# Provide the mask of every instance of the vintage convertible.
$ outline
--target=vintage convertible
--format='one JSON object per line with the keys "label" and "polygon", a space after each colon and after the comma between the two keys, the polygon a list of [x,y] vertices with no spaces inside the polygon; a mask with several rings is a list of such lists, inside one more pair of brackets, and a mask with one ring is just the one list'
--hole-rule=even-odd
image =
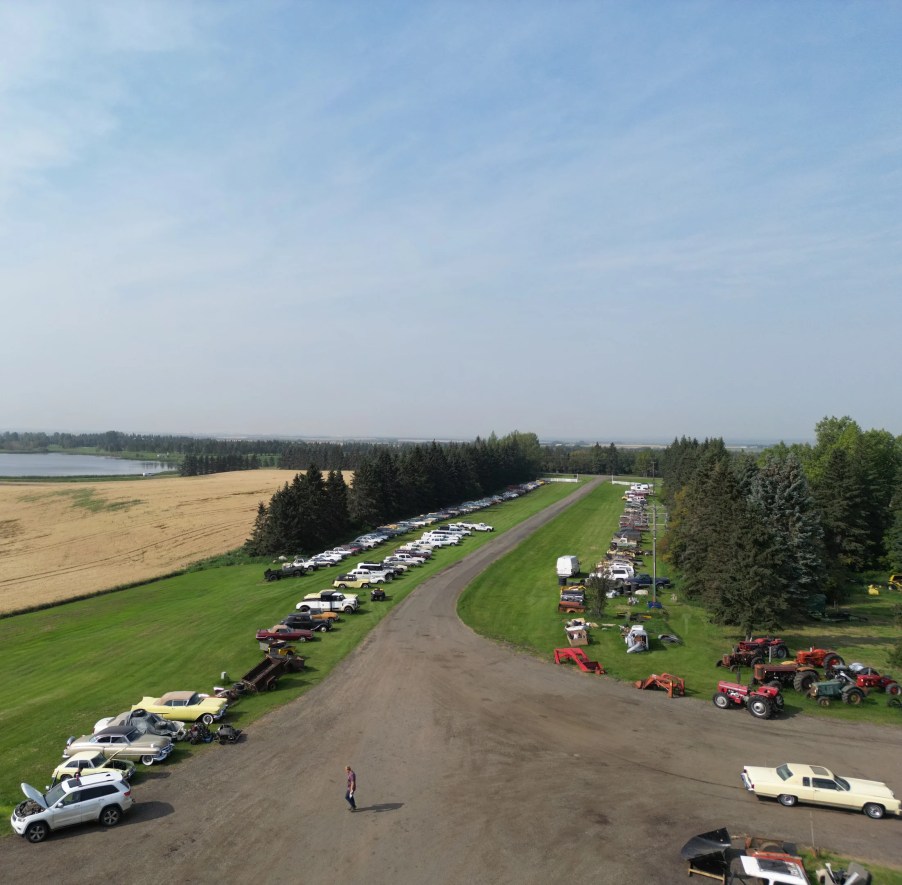
{"label": "vintage convertible", "polygon": [[228,706],[228,699],[215,697],[190,691],[173,691],[158,697],[145,697],[131,708],[133,711],[140,710],[156,713],[168,720],[200,721],[208,725],[223,717]]}
{"label": "vintage convertible", "polygon": [[885,783],[869,780],[839,777],[825,767],[798,763],[785,763],[775,768],[746,766],[740,775],[745,787],[759,798],[772,798],[788,808],[799,803],[818,804],[861,811],[872,819],[881,819],[885,814],[902,815],[902,804]]}
{"label": "vintage convertible", "polygon": [[129,781],[135,772],[135,763],[127,759],[108,759],[102,752],[89,750],[77,752],[62,762],[54,769],[50,783],[51,788],[63,779],[73,777],[105,771],[112,771],[120,775],[124,780]]}

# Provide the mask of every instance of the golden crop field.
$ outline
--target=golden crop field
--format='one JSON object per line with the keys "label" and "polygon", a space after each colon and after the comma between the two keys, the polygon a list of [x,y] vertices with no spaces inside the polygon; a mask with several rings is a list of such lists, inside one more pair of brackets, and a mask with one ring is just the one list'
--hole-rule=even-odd
{"label": "golden crop field", "polygon": [[252,470],[193,477],[161,477],[109,482],[63,483],[0,483],[0,613],[14,611],[45,603],[60,601],[171,573],[199,560],[238,548],[249,537],[260,501],[268,503],[272,495],[295,475],[295,471]]}

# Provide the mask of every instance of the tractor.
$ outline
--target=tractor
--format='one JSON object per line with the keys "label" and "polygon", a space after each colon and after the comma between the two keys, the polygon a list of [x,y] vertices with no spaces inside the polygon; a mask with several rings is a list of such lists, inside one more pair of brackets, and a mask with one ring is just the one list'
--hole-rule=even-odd
{"label": "tractor", "polygon": [[779,688],[771,685],[757,686],[748,686],[723,680],[718,682],[718,689],[712,698],[714,705],[721,709],[728,709],[734,706],[745,706],[751,714],[757,718],[769,719],[784,708],[784,700]]}
{"label": "tractor", "polygon": [[857,664],[853,664],[849,666],[835,666],[827,669],[827,677],[839,679],[863,689],[882,691],[891,696],[897,696],[902,694],[902,688],[896,680],[889,674],[880,674],[876,669]]}
{"label": "tractor", "polygon": [[722,667],[729,669],[735,673],[743,666],[752,667],[765,661],[766,657],[759,649],[741,651],[736,647],[729,653],[725,653],[720,660],[716,662],[715,666]]}
{"label": "tractor", "polygon": [[799,664],[816,667],[829,668],[844,665],[844,659],[836,652],[829,650],[811,647],[809,650],[798,651],[794,660]]}
{"label": "tractor", "polygon": [[803,694],[807,692],[811,684],[817,681],[820,677],[818,671],[813,667],[792,662],[778,664],[759,662],[753,666],[753,681],[758,684],[771,685],[778,687],[790,686]]}
{"label": "tractor", "polygon": [[788,647],[782,639],[770,636],[765,636],[742,641],[738,644],[738,651],[744,652],[749,651],[758,651],[763,660],[772,659],[782,660],[788,657],[789,653]]}
{"label": "tractor", "polygon": [[819,706],[826,707],[830,706],[831,702],[838,701],[855,706],[860,705],[867,694],[867,690],[848,683],[841,679],[831,679],[820,682],[813,682],[809,688],[807,696],[816,700]]}

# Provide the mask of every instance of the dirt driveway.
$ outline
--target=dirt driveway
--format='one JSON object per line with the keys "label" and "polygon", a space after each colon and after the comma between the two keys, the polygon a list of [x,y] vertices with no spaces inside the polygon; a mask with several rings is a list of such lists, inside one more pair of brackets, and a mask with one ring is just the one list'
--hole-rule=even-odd
{"label": "dirt driveway", "polygon": [[[0,841],[0,871],[4,882],[124,882],[131,883],[243,881],[399,885],[430,883],[667,883],[688,881],[678,848],[691,835],[725,824],[735,834],[754,832],[821,846],[902,867],[900,820],[871,821],[862,815],[757,802],[742,789],[738,776],[743,763],[775,764],[786,759],[822,762],[847,774],[886,777],[900,791],[898,731],[864,725],[818,724],[803,716],[763,723],[740,711],[721,712],[708,702],[669,699],[538,660],[480,638],[457,620],[454,603],[461,589],[492,561],[569,503],[573,496],[496,539],[421,586],[388,616],[328,680],[303,697],[250,726],[245,744],[209,748],[190,763],[151,769],[135,787],[137,806],[119,829],[74,828],[34,847],[15,837]],[[358,813],[349,813],[343,800],[345,763],[358,772]]]}

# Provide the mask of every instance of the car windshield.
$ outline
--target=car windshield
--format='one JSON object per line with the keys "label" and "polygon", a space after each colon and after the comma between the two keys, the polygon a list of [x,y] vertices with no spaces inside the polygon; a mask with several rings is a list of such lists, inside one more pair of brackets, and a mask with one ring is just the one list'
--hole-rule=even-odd
{"label": "car windshield", "polygon": [[835,781],[838,786],[840,790],[846,791],[850,791],[850,785],[848,781],[838,776],[833,776],[835,777]]}
{"label": "car windshield", "polygon": [[779,777],[784,781],[789,779],[792,777],[792,773],[787,764],[784,764],[777,767],[776,771]]}
{"label": "car windshield", "polygon": [[64,798],[65,794],[62,783],[60,783],[49,790],[43,797],[48,808],[52,807],[57,802]]}

